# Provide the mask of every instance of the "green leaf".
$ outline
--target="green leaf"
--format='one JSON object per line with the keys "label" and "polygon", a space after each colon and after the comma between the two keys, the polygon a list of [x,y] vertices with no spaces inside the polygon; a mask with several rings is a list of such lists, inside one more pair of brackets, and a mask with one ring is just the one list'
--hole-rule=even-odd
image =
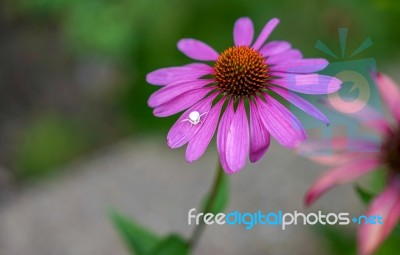
{"label": "green leaf", "polygon": [[367,190],[359,185],[356,185],[354,188],[359,197],[365,204],[369,204],[375,195],[371,192]]}
{"label": "green leaf", "polygon": [[384,167],[380,167],[373,171],[367,175],[366,184],[366,185],[371,192],[371,193],[376,194],[380,193],[384,190],[387,185],[387,169]]}
{"label": "green leaf", "polygon": [[374,254],[377,255],[385,255],[398,254],[399,244],[400,240],[400,236],[396,234],[396,228],[383,243],[382,243]]}
{"label": "green leaf", "polygon": [[210,193],[206,195],[204,199],[202,204],[202,208],[204,213],[211,213],[216,214],[224,211],[224,210],[227,206],[229,198],[229,184],[228,175],[224,172],[222,168],[220,167],[216,181],[216,182]]}
{"label": "green leaf", "polygon": [[188,255],[189,253],[190,248],[188,242],[184,240],[184,239],[177,235],[170,235],[160,242],[150,254],[151,255]]}
{"label": "green leaf", "polygon": [[324,225],[326,226],[317,225],[312,228],[316,233],[318,237],[326,246],[327,250],[326,254],[335,254],[348,255],[352,255],[356,254],[357,247],[356,242],[356,233],[352,230],[346,230],[342,228],[335,226]]}
{"label": "green leaf", "polygon": [[398,237],[400,237],[400,224],[399,224],[395,227],[394,232]]}
{"label": "green leaf", "polygon": [[111,215],[110,215],[114,225],[117,229],[125,241],[131,252],[131,254],[140,255],[148,255],[153,250],[157,247],[160,242],[160,240],[157,236],[138,224],[124,216],[116,212],[111,212]]}

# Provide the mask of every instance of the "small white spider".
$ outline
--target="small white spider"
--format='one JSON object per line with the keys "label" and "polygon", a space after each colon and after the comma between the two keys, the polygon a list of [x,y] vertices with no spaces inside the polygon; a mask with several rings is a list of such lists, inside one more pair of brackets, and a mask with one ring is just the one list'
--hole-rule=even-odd
{"label": "small white spider", "polygon": [[181,122],[189,121],[192,125],[196,125],[201,122],[201,117],[206,114],[208,113],[206,112],[202,114],[201,114],[197,111],[194,111],[190,112],[190,113],[188,117],[190,118],[182,120]]}

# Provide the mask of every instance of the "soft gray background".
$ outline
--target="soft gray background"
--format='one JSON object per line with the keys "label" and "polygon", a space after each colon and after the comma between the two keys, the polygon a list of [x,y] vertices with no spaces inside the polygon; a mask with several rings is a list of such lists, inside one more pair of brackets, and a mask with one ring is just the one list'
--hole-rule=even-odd
{"label": "soft gray background", "polygon": [[[170,150],[164,143],[164,137],[136,141],[126,140],[111,148],[97,153],[87,160],[71,164],[56,181],[48,181],[19,192],[11,201],[0,208],[0,239],[1,255],[90,255],[129,254],[107,218],[108,209],[115,208],[161,234],[173,231],[189,236],[192,229],[187,223],[187,213],[190,208],[197,207],[201,198],[210,186],[218,158],[213,145],[199,161],[191,165],[185,163],[183,150]],[[354,196],[350,186],[343,186],[332,191],[311,208],[307,209],[302,204],[303,195],[310,182],[325,169],[297,156],[273,142],[267,155],[258,164],[246,166],[241,173],[231,176],[231,198],[228,211],[236,210],[253,212],[259,210],[266,212],[281,210],[285,212],[299,211],[314,212],[321,210],[325,212],[336,212],[345,211],[357,214],[361,213],[362,207],[358,199]],[[324,253],[323,243],[311,227],[291,226],[285,231],[273,226],[259,226],[247,232],[243,226],[219,226],[215,225],[207,228],[195,254],[274,254],[278,255],[297,254],[311,255]]]}

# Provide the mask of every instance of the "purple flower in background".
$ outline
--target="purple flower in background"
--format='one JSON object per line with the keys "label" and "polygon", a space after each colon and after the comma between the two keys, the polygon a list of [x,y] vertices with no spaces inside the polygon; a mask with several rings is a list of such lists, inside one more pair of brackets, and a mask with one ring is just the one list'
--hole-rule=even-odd
{"label": "purple flower in background", "polygon": [[[317,179],[307,192],[305,196],[305,203],[310,206],[313,203],[321,196],[332,188],[340,184],[352,181],[373,171],[377,171],[382,166],[387,172],[387,181],[385,189],[373,199],[366,214],[369,217],[375,215],[380,215],[383,219],[383,224],[364,224],[360,226],[358,237],[359,255],[369,255],[374,253],[379,246],[389,235],[393,230],[400,219],[400,90],[397,84],[389,77],[383,74],[378,73],[373,75],[381,95],[386,105],[394,120],[393,122],[387,120],[372,108],[367,106],[360,112],[353,116],[363,125],[373,131],[381,135],[381,141],[378,142],[365,139],[356,139],[345,137],[336,138],[331,141],[321,141],[304,143],[300,148],[302,152],[312,152],[310,159],[321,164],[333,167]],[[330,155],[321,155],[315,154],[319,151],[323,151],[326,149],[333,149],[335,153]],[[350,145],[354,150],[348,151]]]}
{"label": "purple flower in background", "polygon": [[[187,143],[186,158],[189,163],[199,159],[208,146],[219,124],[217,132],[217,146],[222,167],[229,174],[237,172],[245,166],[248,155],[252,163],[258,161],[268,149],[271,135],[283,146],[291,148],[298,146],[306,137],[305,131],[300,122],[289,110],[276,100],[278,95],[312,116],[328,124],[327,118],[313,105],[291,91],[307,94],[328,94],[340,89],[341,81],[333,77],[315,74],[329,65],[325,59],[304,59],[300,51],[291,47],[290,43],[283,41],[265,42],[279,22],[277,18],[272,19],[265,25],[257,39],[253,43],[253,22],[246,17],[237,20],[234,26],[233,34],[235,46],[230,47],[219,54],[207,44],[194,39],[183,39],[178,42],[178,49],[187,56],[198,61],[211,61],[211,65],[203,63],[192,63],[184,66],[163,68],[147,74],[147,82],[163,87],[151,95],[148,101],[149,106],[154,108],[154,116],[165,117],[186,110],[172,127],[167,136],[167,142],[170,148],[179,148]],[[246,106],[249,113],[249,121]]]}

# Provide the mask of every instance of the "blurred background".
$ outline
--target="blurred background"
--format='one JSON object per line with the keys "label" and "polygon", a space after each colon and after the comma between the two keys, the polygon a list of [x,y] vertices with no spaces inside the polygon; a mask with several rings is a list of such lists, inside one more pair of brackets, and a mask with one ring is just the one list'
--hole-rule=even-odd
{"label": "blurred background", "polygon": [[[356,58],[375,58],[380,69],[400,80],[398,65],[400,58],[400,2],[395,0],[337,0],[259,1],[172,0],[4,0],[0,2],[0,254],[10,255],[29,254],[126,254],[120,240],[107,221],[107,209],[116,207],[163,233],[171,228],[186,233],[190,232],[185,216],[188,209],[196,206],[202,194],[208,189],[217,157],[213,148],[194,167],[185,164],[183,150],[171,151],[165,146],[165,135],[177,117],[155,118],[146,103],[147,97],[158,88],[145,83],[145,75],[156,68],[191,63],[188,59],[175,48],[179,38],[191,37],[206,41],[219,52],[232,45],[232,28],[237,17],[248,16],[252,18],[257,33],[270,18],[277,17],[282,21],[271,38],[289,41],[307,57],[329,57],[314,47],[319,39],[340,56],[338,28],[349,27],[347,48],[351,52],[370,36],[374,45],[360,54]],[[258,165],[248,167],[241,173],[233,177],[232,209],[262,210],[297,209],[302,208],[301,198],[306,188],[322,169],[275,145],[270,154],[287,161],[283,166],[267,157]],[[286,254],[290,251],[296,251],[300,254],[321,254],[328,244],[321,241],[306,247],[302,244],[317,237],[314,230],[305,230],[299,227],[296,231],[264,230],[247,234],[241,230],[239,234],[230,234],[237,229],[211,230],[199,249],[198,254],[242,254],[250,250],[250,254]],[[332,211],[343,208],[357,212],[363,208],[348,188],[332,194],[320,207]],[[345,197],[344,201],[336,201],[341,193]],[[270,248],[262,236],[269,236]],[[286,187],[275,183],[288,182]],[[227,242],[236,244],[228,249]],[[88,225],[77,223],[91,221]],[[292,245],[282,245],[291,240]],[[302,231],[309,231],[302,238]],[[337,246],[344,245],[339,239]],[[287,180],[296,176],[297,180]]]}

